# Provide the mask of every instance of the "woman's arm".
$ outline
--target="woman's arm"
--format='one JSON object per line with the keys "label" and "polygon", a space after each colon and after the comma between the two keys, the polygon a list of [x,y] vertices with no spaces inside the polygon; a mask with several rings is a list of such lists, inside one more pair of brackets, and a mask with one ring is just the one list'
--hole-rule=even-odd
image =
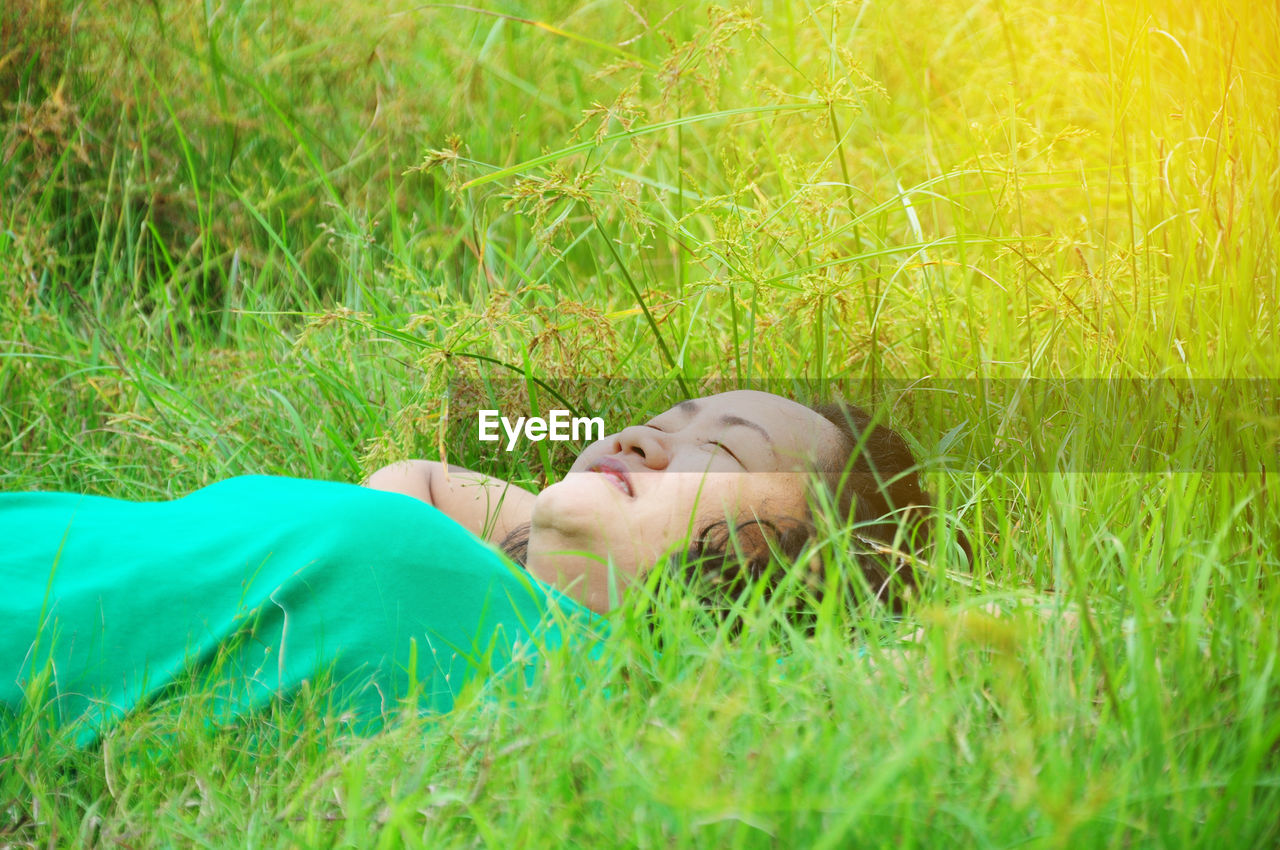
{"label": "woman's arm", "polygon": [[535,494],[502,480],[468,470],[462,467],[424,460],[406,460],[389,465],[374,472],[364,484],[370,488],[405,494],[431,504],[476,535],[492,542],[500,542],[515,528],[530,521]]}

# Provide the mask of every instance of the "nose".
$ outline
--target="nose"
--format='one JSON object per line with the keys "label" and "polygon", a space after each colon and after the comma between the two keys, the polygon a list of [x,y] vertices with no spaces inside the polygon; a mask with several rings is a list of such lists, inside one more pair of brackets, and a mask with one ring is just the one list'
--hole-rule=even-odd
{"label": "nose", "polygon": [[671,450],[667,443],[667,434],[646,426],[631,426],[620,431],[617,435],[619,450],[625,454],[633,454],[640,458],[646,467],[656,470],[665,469],[670,461]]}

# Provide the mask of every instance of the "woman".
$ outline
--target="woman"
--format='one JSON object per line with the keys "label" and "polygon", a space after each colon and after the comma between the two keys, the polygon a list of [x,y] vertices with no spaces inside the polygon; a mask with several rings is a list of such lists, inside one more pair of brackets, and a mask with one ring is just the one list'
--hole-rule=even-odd
{"label": "woman", "polygon": [[[683,402],[644,424],[625,429],[587,447],[561,481],[536,494],[491,477],[429,461],[406,461],[380,469],[366,482],[369,487],[408,494],[437,507],[473,533],[499,545],[538,579],[562,590],[593,611],[604,613],[616,603],[620,591],[653,564],[688,550],[698,560],[719,559],[733,542],[739,550],[729,560],[743,560],[748,571],[759,572],[770,560],[769,544],[794,558],[812,535],[809,483],[813,472],[820,474],[839,514],[835,521],[858,520],[865,535],[891,545],[901,527],[909,534],[897,543],[914,551],[913,536],[930,500],[921,487],[913,455],[896,431],[873,425],[865,410],[837,405],[812,408],[767,392],[735,391]],[[876,587],[882,591],[887,576],[880,573]]]}
{"label": "woman", "polygon": [[[532,648],[583,638],[633,581],[655,564],[686,552],[721,573],[761,574],[774,549],[794,558],[812,534],[810,481],[818,474],[823,503],[839,513],[835,520],[860,519],[867,537],[911,547],[928,498],[919,485],[912,456],[899,436],[852,407],[813,409],[774,395],[740,390],[690,401],[588,446],[561,481],[535,494],[490,477],[425,461],[401,462],[375,472],[365,487],[263,476],[228,479],[171,502],[135,503],[97,497],[38,493],[0,495],[0,588],[0,708],[50,717],[57,724],[80,721],[79,741],[92,741],[107,724],[139,706],[200,684],[215,720],[241,715],[325,681],[336,703],[360,723],[376,722],[408,695],[431,710],[448,711],[463,684],[516,662],[532,662]],[[499,542],[528,573],[504,561],[482,541]],[[868,560],[876,592],[885,586],[889,570]]]}

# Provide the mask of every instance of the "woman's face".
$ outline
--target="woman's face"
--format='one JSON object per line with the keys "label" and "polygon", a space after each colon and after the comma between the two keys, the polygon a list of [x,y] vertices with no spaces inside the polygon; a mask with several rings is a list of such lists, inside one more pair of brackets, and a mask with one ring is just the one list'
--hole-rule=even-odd
{"label": "woman's face", "polygon": [[584,450],[563,480],[541,491],[533,505],[527,563],[533,575],[558,587],[596,611],[606,611],[617,598],[611,593],[610,566],[616,592],[672,551],[682,549],[706,526],[725,519],[738,523],[753,520],[807,517],[806,490],[808,472],[838,452],[843,438],[833,424],[809,408],[785,398],[757,391],[736,391],[683,402],[648,421],[597,441]]}

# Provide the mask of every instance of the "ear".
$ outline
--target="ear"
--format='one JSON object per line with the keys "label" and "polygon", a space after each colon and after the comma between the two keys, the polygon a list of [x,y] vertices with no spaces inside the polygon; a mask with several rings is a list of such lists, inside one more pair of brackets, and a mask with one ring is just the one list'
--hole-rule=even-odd
{"label": "ear", "polygon": [[740,524],[732,528],[726,547],[726,554],[737,559],[751,578],[759,578],[767,569],[771,559],[772,547],[771,542],[776,538],[776,530],[771,522],[759,520],[751,520]]}

